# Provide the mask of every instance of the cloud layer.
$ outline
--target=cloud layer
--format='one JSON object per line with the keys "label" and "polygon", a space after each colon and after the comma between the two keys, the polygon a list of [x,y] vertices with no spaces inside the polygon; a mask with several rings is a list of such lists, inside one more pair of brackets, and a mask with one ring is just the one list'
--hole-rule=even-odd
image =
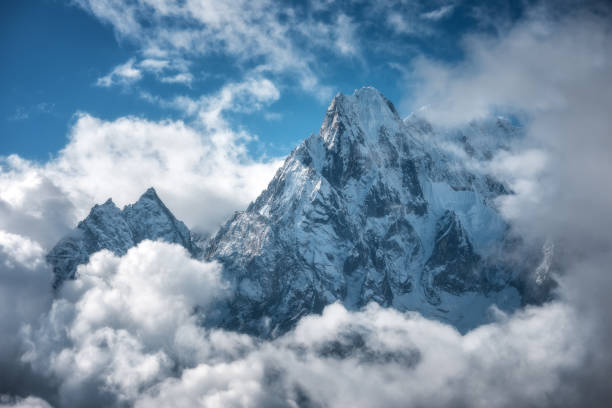
{"label": "cloud layer", "polygon": [[[29,326],[22,328],[27,350],[21,359],[31,364],[36,371],[60,380],[59,393],[61,405],[84,405],[93,396],[96,400],[117,399],[121,401],[133,400],[143,388],[171,375],[179,367],[190,364],[199,354],[207,352],[201,346],[201,329],[193,312],[196,307],[205,307],[214,297],[223,295],[223,286],[220,281],[218,265],[193,261],[183,247],[146,241],[120,259],[105,250],[94,255],[88,265],[79,269],[82,278],[64,285],[40,327],[35,329]],[[91,387],[93,395],[82,392]]]}
{"label": "cloud layer", "polygon": [[225,287],[219,278],[219,266],[192,260],[181,246],[145,241],[121,258],[104,251],[93,256],[88,264],[79,269],[81,279],[68,282],[40,323],[24,327],[21,332],[27,349],[21,358],[37,372],[58,383],[57,394],[48,396],[60,406],[83,404],[153,406],[320,406],[341,407],[398,406],[454,407],[561,406],[565,397],[558,392],[567,386],[565,377],[584,367],[592,340],[592,332],[574,309],[561,302],[528,309],[462,335],[450,326],[426,319],[416,313],[404,314],[372,304],[360,312],[350,312],[338,304],[328,306],[322,315],[303,318],[294,330],[276,340],[263,341],[235,333],[201,328],[197,321],[213,298],[225,295]]}

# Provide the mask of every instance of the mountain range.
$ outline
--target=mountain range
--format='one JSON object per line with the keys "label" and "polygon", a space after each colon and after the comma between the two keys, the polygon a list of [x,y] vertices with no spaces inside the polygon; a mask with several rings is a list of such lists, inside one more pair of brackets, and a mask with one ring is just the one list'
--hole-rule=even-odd
{"label": "mountain range", "polygon": [[182,244],[193,257],[222,264],[223,275],[232,288],[231,295],[210,307],[203,324],[264,336],[275,336],[289,330],[302,316],[319,312],[328,304],[339,301],[352,310],[373,302],[403,311],[415,311],[451,324],[463,332],[489,321],[496,310],[510,312],[527,303],[541,300],[552,284],[543,260],[539,267],[537,283],[530,272],[540,262],[536,257],[518,262],[511,255],[522,244],[499,213],[498,199],[513,192],[486,170],[486,164],[523,134],[521,128],[502,118],[490,118],[452,129],[438,127],[416,114],[402,120],[392,103],[374,88],[365,87],[350,95],[337,94],[328,107],[319,133],[311,135],[292,151],[267,187],[244,211],[236,212],[214,235],[203,241],[172,215],[151,187],[136,203],[121,210],[111,201],[93,207],[89,215],[51,250],[46,259],[53,267],[56,289],[64,280],[78,278],[78,265],[87,262],[91,254],[105,248],[119,255],[146,239]]}

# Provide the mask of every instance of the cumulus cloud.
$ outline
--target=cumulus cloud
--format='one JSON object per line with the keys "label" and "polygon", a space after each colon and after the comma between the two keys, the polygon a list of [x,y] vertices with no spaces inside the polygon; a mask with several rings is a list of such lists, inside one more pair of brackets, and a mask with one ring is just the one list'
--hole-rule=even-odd
{"label": "cumulus cloud", "polygon": [[[271,81],[259,78],[242,83],[230,83],[218,92],[195,101],[191,121],[151,121],[135,117],[124,117],[111,121],[101,120],[85,113],[76,114],[66,146],[54,158],[43,164],[25,160],[16,155],[0,158],[0,251],[1,339],[0,361],[3,366],[0,391],[25,396],[34,389],[45,397],[54,393],[54,380],[40,375],[47,370],[32,371],[31,365],[17,362],[22,346],[16,335],[21,324],[35,321],[51,304],[53,294],[50,284],[52,274],[44,259],[46,252],[86,214],[93,204],[102,202],[111,196],[120,206],[132,202],[150,186],[154,186],[174,213],[197,231],[212,232],[235,210],[243,208],[262,191],[280,162],[274,159],[253,159],[247,153],[247,144],[255,137],[244,131],[235,131],[224,118],[227,111],[254,111],[279,98],[279,92]],[[166,64],[149,62],[147,69],[163,68]],[[193,335],[183,330],[184,339]]]}
{"label": "cumulus cloud", "polygon": [[197,307],[205,307],[213,298],[223,295],[224,286],[219,279],[219,266],[193,260],[183,248],[177,245],[145,241],[121,258],[104,251],[95,254],[88,264],[79,268],[80,279],[65,283],[39,327],[23,326],[26,351],[22,358],[38,372],[59,380],[58,398],[61,405],[85,405],[91,396],[87,390],[92,390],[95,401],[116,400],[120,402],[134,399],[142,389],[173,374],[177,367],[192,365],[193,359],[206,353],[201,329],[194,311]]}
{"label": "cumulus cloud", "polygon": [[80,211],[79,217],[84,215],[93,202],[102,202],[112,196],[118,205],[124,205],[135,200],[149,185],[155,186],[169,207],[191,226],[210,231],[218,226],[229,212],[243,207],[263,189],[276,166],[276,162],[258,162],[246,157],[246,147],[240,143],[240,137],[227,128],[216,128],[209,138],[183,122],[151,122],[143,119],[130,117],[108,122],[84,114],[79,117],[72,130],[70,143],[62,150],[56,160],[46,165],[44,171],[65,190]]}
{"label": "cumulus cloud", "polygon": [[[33,322],[49,308],[52,300],[50,271],[46,267],[44,260],[44,250],[37,242],[25,236],[0,230],[0,368],[0,395],[6,393],[28,392],[45,390],[47,387],[39,382],[37,376],[29,371],[27,367],[16,364],[22,345],[17,335],[23,322]],[[16,404],[14,400],[0,396],[0,404]],[[21,401],[16,406],[28,406],[25,402]],[[24,377],[29,380],[23,382]]]}
{"label": "cumulus cloud", "polygon": [[211,233],[235,210],[242,209],[262,191],[280,163],[277,159],[254,159],[248,155],[247,146],[255,137],[245,131],[235,131],[224,117],[227,111],[252,112],[278,99],[279,91],[270,80],[259,78],[252,78],[244,82],[228,84],[217,93],[196,100],[185,97],[162,103],[171,103],[192,114],[192,123],[171,120],[156,122],[136,117],[124,117],[111,121],[105,121],[84,113],[77,114],[69,135],[68,143],[55,158],[42,165],[12,155],[0,161],[0,212],[7,215],[0,219],[0,227],[10,232],[32,234],[47,247],[79,219],[85,216],[93,204],[103,202],[111,196],[119,206],[131,203],[150,186],[154,186],[172,211],[192,228]]}
{"label": "cumulus cloud", "polygon": [[388,406],[458,407],[559,406],[564,401],[556,392],[564,386],[566,377],[583,364],[591,338],[575,311],[560,302],[526,310],[463,335],[450,326],[424,318],[415,312],[405,314],[373,304],[358,312],[350,312],[338,304],[329,305],[322,314],[304,317],[294,330],[277,339],[264,341],[221,330],[208,330],[199,326],[192,309],[197,306],[200,313],[207,313],[206,305],[216,294],[223,294],[223,284],[219,281],[218,267],[189,259],[184,249],[171,244],[144,242],[120,259],[104,251],[93,256],[89,264],[80,268],[82,280],[69,282],[38,328],[30,327],[23,331],[29,348],[22,358],[60,383],[56,400],[60,406],[80,401],[107,406],[119,403],[145,407],[166,406],[304,406],[355,407]]}
{"label": "cumulus cloud", "polygon": [[13,155],[6,158],[0,158],[0,229],[5,232],[23,235],[39,243],[44,247],[48,247],[57,241],[58,234],[63,235],[73,226],[73,205],[57,185],[52,182],[39,167],[34,166],[28,161]]}

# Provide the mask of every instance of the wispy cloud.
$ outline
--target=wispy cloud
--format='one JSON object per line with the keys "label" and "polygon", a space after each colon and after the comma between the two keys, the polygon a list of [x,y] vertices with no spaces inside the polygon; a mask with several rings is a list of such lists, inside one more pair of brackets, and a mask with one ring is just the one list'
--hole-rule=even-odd
{"label": "wispy cloud", "polygon": [[166,83],[175,83],[190,84],[193,80],[193,76],[191,73],[187,72],[181,72],[183,73],[178,73],[174,75],[168,76],[164,76],[160,78],[160,81]]}
{"label": "wispy cloud", "polygon": [[19,121],[26,120],[34,116],[42,114],[51,114],[55,108],[55,104],[48,102],[41,102],[37,104],[28,108],[22,106],[18,106],[13,114],[7,117],[7,120],[12,121]]}
{"label": "wispy cloud", "polygon": [[151,74],[161,82],[174,84],[178,83],[188,85],[193,81],[193,76],[189,71],[189,62],[182,59],[175,59],[169,60],[165,59],[147,58],[138,61],[136,58],[131,58],[125,63],[119,65],[112,69],[110,73],[100,78],[96,81],[96,85],[104,87],[119,86],[126,86],[134,84],[141,80],[146,73]]}
{"label": "wispy cloud", "polygon": [[[269,0],[246,1],[230,4],[208,1],[179,3],[169,2],[125,3],[81,0],[77,3],[102,21],[112,24],[117,36],[128,38],[140,45],[141,62],[136,63],[134,59],[115,68],[107,75],[98,80],[98,85],[107,86],[117,83],[131,83],[141,78],[143,69],[159,73],[170,68],[171,62],[178,58],[188,60],[218,53],[229,56],[249,71],[279,75],[290,75],[296,77],[302,88],[317,95],[325,88],[319,82],[316,72],[316,64],[310,53],[304,50],[304,44],[311,44],[325,48],[338,55],[353,56],[359,53],[359,43],[353,36],[355,29],[348,17],[341,13],[331,21],[316,20],[298,9],[280,5]],[[160,81],[188,83],[194,79],[193,74],[184,69],[169,75],[159,75]],[[179,21],[189,24],[173,24]],[[330,91],[324,98],[332,96]]]}
{"label": "wispy cloud", "polygon": [[139,66],[144,69],[150,71],[158,73],[162,71],[170,66],[170,61],[162,59],[147,58],[139,62]]}
{"label": "wispy cloud", "polygon": [[276,112],[267,112],[264,114],[264,118],[269,121],[277,121],[281,120],[283,116],[280,113]]}
{"label": "wispy cloud", "polygon": [[420,1],[388,0],[372,3],[366,2],[369,14],[375,16],[374,21],[384,21],[386,26],[378,29],[383,30],[387,29],[390,35],[409,36],[420,38],[430,36],[436,33],[438,21],[445,17],[451,15],[455,8],[455,4],[444,4],[433,10],[428,2]]}
{"label": "wispy cloud", "polygon": [[15,110],[15,112],[6,118],[10,121],[19,121],[24,120],[29,118],[29,114],[27,110],[20,106],[18,106]]}
{"label": "wispy cloud", "polygon": [[115,85],[128,85],[142,79],[142,71],[135,66],[135,61],[133,58],[122,64],[117,66],[110,72],[106,75],[97,79],[96,85],[103,87],[109,87]]}
{"label": "wispy cloud", "polygon": [[449,4],[425,13],[422,13],[421,16],[423,18],[429,20],[437,21],[442,19],[451,15],[455,8],[455,5]]}
{"label": "wispy cloud", "polygon": [[[444,3],[435,9],[421,1],[389,0],[373,3],[359,1],[347,4],[327,1],[311,1],[297,5],[282,4],[271,0],[240,1],[230,3],[216,2],[211,0],[179,2],[174,1],[130,2],[79,0],[78,4],[101,21],[112,26],[118,38],[129,41],[136,46],[135,56],[130,61],[115,68],[107,75],[98,80],[98,85],[105,86],[134,84],[147,73],[163,83],[193,86],[200,81],[206,81],[200,69],[197,73],[192,69],[208,59],[221,57],[228,68],[229,82],[240,82],[257,75],[265,77],[281,89],[285,86],[299,89],[314,96],[322,102],[327,102],[335,92],[335,88],[325,83],[329,73],[323,61],[328,60],[367,65],[366,50],[371,47],[381,50],[390,50],[389,43],[405,36],[428,36],[435,32],[435,23],[451,14],[456,6]],[[384,35],[384,41],[372,42],[362,34],[373,26]]]}

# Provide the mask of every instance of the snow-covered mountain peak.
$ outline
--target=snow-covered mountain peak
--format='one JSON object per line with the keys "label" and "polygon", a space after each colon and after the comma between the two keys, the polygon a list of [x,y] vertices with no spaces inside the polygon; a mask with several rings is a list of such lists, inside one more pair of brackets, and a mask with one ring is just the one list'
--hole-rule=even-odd
{"label": "snow-covered mountain peak", "polygon": [[103,206],[116,207],[116,205],[112,199],[113,198],[108,198],[104,203],[100,205],[97,204],[93,207],[98,206]]}
{"label": "snow-covered mountain peak", "polygon": [[321,130],[321,135],[325,141],[327,146],[332,147],[337,140],[338,134],[348,129],[347,136],[361,140],[366,138],[376,143],[381,125],[390,128],[395,128],[399,120],[399,116],[392,103],[373,87],[365,87],[355,91],[352,95],[345,95],[340,93],[334,97],[327,111]]}
{"label": "snow-covered mountain peak", "polygon": [[97,204],[93,206],[88,216],[78,224],[77,228],[61,240],[49,253],[47,257],[48,262],[53,266],[56,288],[63,280],[74,278],[78,265],[87,262],[91,254],[103,249],[109,250],[116,254],[121,255],[125,254],[129,249],[145,239],[158,240],[180,244],[193,254],[197,254],[200,250],[192,243],[190,231],[183,222],[177,220],[163,203],[153,188],[149,188],[135,203],[126,206],[121,211],[110,198],[102,204]]}
{"label": "snow-covered mountain peak", "polygon": [[154,187],[149,187],[141,196],[139,200],[146,199],[155,200],[161,202],[161,201]]}
{"label": "snow-covered mountain peak", "polygon": [[381,93],[376,89],[370,86],[358,89],[354,91],[353,95],[348,97],[351,101],[354,107],[358,109],[361,117],[371,116],[379,121],[385,121],[385,117],[394,120],[399,119],[399,115],[393,104]]}
{"label": "snow-covered mountain peak", "polygon": [[108,212],[119,212],[121,211],[116,205],[112,199],[113,198],[108,198],[104,203],[100,204],[95,204],[90,210],[90,212],[88,218],[93,216],[96,214],[102,214]]}
{"label": "snow-covered mountain peak", "polygon": [[122,212],[133,233],[134,239],[137,242],[147,239],[160,239],[166,241],[180,244],[191,252],[196,250],[191,241],[190,231],[182,221],[177,220],[174,216],[161,200],[153,188],[149,188],[139,199],[136,203],[126,206]]}
{"label": "snow-covered mountain peak", "polygon": [[[401,310],[415,310],[451,323],[463,331],[486,321],[488,307],[494,303],[503,310],[511,310],[521,304],[521,295],[513,285],[517,272],[504,266],[498,255],[504,245],[507,226],[495,207],[495,198],[508,192],[493,176],[472,170],[443,145],[451,138],[422,118],[401,119],[392,104],[374,88],[365,87],[350,95],[337,95],[328,108],[319,134],[310,136],[292,152],[266,189],[246,211],[237,213],[211,240],[204,257],[224,263],[226,277],[235,287],[236,293],[214,324],[262,334],[283,331],[302,315],[319,311],[328,303],[340,301],[349,307],[358,308],[372,301]],[[471,140],[474,132],[488,132],[490,127],[475,127],[462,130],[465,140]]]}

